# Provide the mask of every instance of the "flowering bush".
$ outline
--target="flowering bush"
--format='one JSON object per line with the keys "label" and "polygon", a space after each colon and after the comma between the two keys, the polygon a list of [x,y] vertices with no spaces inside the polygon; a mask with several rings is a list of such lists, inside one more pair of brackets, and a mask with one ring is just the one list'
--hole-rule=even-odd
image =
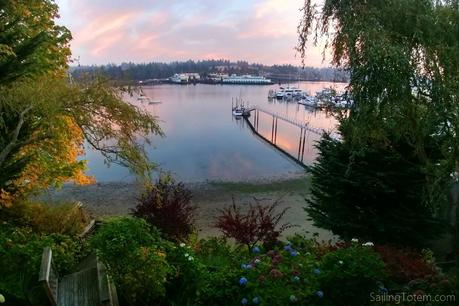
{"label": "flowering bush", "polygon": [[379,256],[371,246],[363,246],[357,243],[347,248],[342,248],[328,253],[321,258],[321,268],[319,274],[319,283],[331,305],[365,305],[369,303],[369,297],[371,292],[378,293],[379,290],[385,290],[384,284],[386,280],[386,275],[383,262]]}
{"label": "flowering bush", "polygon": [[192,192],[184,187],[183,183],[176,183],[170,176],[161,176],[159,180],[139,199],[139,203],[132,212],[134,216],[145,219],[150,224],[157,228],[169,239],[176,241],[186,241],[189,236],[194,230],[194,214],[196,207],[191,204]]}
{"label": "flowering bush", "polygon": [[236,205],[233,198],[233,205],[220,210],[221,215],[217,217],[215,226],[227,237],[234,238],[239,244],[246,245],[249,250],[259,242],[272,246],[277,240],[282,232],[293,226],[288,223],[280,225],[281,220],[288,208],[286,208],[277,213],[276,210],[280,203],[279,200],[274,202],[270,205],[262,205],[260,201],[255,198],[256,204],[254,205],[250,204],[247,211],[243,212],[241,207]]}
{"label": "flowering bush", "polygon": [[143,219],[125,217],[121,218],[114,218],[105,222],[95,235],[91,238],[91,245],[96,251],[100,259],[105,263],[110,274],[123,298],[131,305],[150,305],[155,304],[166,294],[165,284],[167,279],[172,273],[172,268],[166,260],[166,250],[170,247],[170,243],[163,240],[160,236],[158,231],[148,225]]}
{"label": "flowering bush", "polygon": [[312,254],[304,254],[296,249],[294,245],[288,244],[281,248],[273,249],[266,252],[257,247],[253,248],[252,256],[239,265],[239,278],[234,281],[240,286],[239,294],[240,298],[239,303],[243,305],[255,304],[272,305],[286,305],[290,303],[301,305],[310,305],[320,301],[325,296],[318,281],[318,264]]}
{"label": "flowering bush", "polygon": [[201,283],[200,284],[204,271],[204,266],[196,255],[193,249],[190,245],[183,243],[180,243],[169,246],[167,252],[167,260],[173,271],[173,272],[169,277],[166,286],[166,299],[169,305],[192,305],[196,298],[196,294],[199,290]]}

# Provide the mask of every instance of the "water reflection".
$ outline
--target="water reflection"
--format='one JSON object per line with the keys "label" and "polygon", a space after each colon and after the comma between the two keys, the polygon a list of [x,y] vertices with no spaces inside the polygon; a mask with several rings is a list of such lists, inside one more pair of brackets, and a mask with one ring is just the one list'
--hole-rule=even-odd
{"label": "water reflection", "polygon": [[[249,103],[296,121],[307,122],[312,126],[324,129],[332,129],[336,123],[335,119],[322,112],[316,112],[294,102],[287,102],[267,99],[268,91],[277,88],[276,85],[264,86],[210,85],[198,84],[185,86],[171,85],[162,85],[143,88],[144,93],[153,100],[160,100],[161,104],[142,103],[135,98],[129,98],[133,103],[137,103],[159,117],[161,126],[166,135],[163,139],[152,135],[152,145],[148,148],[148,156],[161,167],[174,173],[179,179],[189,182],[212,180],[242,180],[286,176],[304,171],[300,166],[271,146],[254,135],[243,120],[236,120],[231,113],[231,98],[240,97]],[[94,175],[99,182],[110,181],[128,181],[133,179],[128,170],[114,164],[108,169],[100,155],[90,150],[86,154],[90,174]],[[276,141],[277,145],[293,155],[297,155],[300,136],[300,129],[279,120]],[[315,157],[314,142],[320,137],[311,133],[306,133],[303,162],[312,163]],[[300,83],[300,87],[313,93],[326,87],[334,86],[340,91],[344,84],[320,83],[306,83]],[[272,118],[260,114],[259,123],[259,132],[270,140]]]}

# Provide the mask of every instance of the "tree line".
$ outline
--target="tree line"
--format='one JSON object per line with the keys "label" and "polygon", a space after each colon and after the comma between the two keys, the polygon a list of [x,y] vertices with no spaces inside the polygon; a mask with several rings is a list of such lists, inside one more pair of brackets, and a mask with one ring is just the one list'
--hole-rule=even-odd
{"label": "tree line", "polygon": [[138,63],[129,63],[100,65],[84,66],[76,66],[69,68],[74,78],[80,78],[84,75],[89,74],[100,74],[115,80],[133,80],[137,81],[151,79],[162,79],[167,78],[177,73],[193,72],[205,76],[211,73],[244,74],[262,75],[268,77],[279,78],[284,79],[314,81],[348,82],[348,73],[342,70],[328,67],[323,68],[311,67],[299,67],[292,65],[266,65],[254,63],[249,63],[246,61],[232,61],[220,59],[221,60],[177,61],[168,63],[162,62]]}

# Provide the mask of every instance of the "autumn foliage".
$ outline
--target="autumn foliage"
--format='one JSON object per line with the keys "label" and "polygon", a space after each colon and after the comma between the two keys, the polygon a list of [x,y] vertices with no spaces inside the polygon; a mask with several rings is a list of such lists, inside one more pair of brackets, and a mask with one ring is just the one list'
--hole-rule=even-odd
{"label": "autumn foliage", "polygon": [[191,204],[192,194],[190,190],[186,189],[183,183],[178,183],[169,177],[161,177],[146,193],[142,195],[138,202],[138,204],[132,212],[134,216],[145,219],[150,224],[159,229],[166,237],[175,241],[185,241],[193,232],[195,228],[194,221],[194,214],[196,207]]}
{"label": "autumn foliage", "polygon": [[285,208],[279,212],[276,211],[280,203],[280,199],[269,205],[263,205],[260,200],[254,198],[255,204],[249,204],[248,208],[245,212],[242,207],[237,205],[233,197],[233,202],[231,206],[221,209],[220,214],[216,220],[215,226],[227,237],[233,238],[240,244],[248,246],[249,250],[256,244],[260,242],[267,245],[271,245],[276,242],[283,231],[293,226],[288,223],[280,224],[282,218],[289,208]]}
{"label": "autumn foliage", "polygon": [[375,250],[381,257],[385,264],[386,271],[391,277],[391,278],[400,283],[406,283],[413,280],[420,279],[437,274],[434,264],[427,262],[425,258],[418,251],[411,249],[402,249],[387,245],[376,245]]}

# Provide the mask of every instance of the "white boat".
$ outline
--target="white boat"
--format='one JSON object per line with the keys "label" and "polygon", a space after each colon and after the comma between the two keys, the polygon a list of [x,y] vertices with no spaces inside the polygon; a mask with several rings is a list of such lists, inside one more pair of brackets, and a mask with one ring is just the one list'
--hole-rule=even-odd
{"label": "white boat", "polygon": [[168,79],[173,83],[178,84],[187,84],[189,82],[189,78],[188,75],[184,74],[174,74],[173,76]]}
{"label": "white boat", "polygon": [[283,99],[285,95],[285,89],[282,87],[281,86],[279,90],[275,92],[275,97],[278,99]]}
{"label": "white boat", "polygon": [[288,99],[297,98],[301,98],[304,94],[304,92],[300,89],[296,87],[292,87],[288,86],[289,87],[280,87],[278,91],[276,93],[276,98],[279,99],[284,99],[284,98]]}
{"label": "white boat", "polygon": [[241,107],[243,106],[238,106],[233,108],[232,112],[234,116],[239,117],[243,115],[244,113],[245,108]]}
{"label": "white boat", "polygon": [[136,99],[142,102],[150,102],[150,98],[149,97],[142,94]]}
{"label": "white boat", "polygon": [[303,98],[299,100],[298,99],[298,103],[309,107],[317,107],[317,100],[313,97],[311,96],[307,96]]}
{"label": "white boat", "polygon": [[272,81],[262,76],[242,75],[236,75],[234,74],[225,78],[222,78],[222,83],[224,84],[228,84],[255,85],[259,85],[272,84]]}

